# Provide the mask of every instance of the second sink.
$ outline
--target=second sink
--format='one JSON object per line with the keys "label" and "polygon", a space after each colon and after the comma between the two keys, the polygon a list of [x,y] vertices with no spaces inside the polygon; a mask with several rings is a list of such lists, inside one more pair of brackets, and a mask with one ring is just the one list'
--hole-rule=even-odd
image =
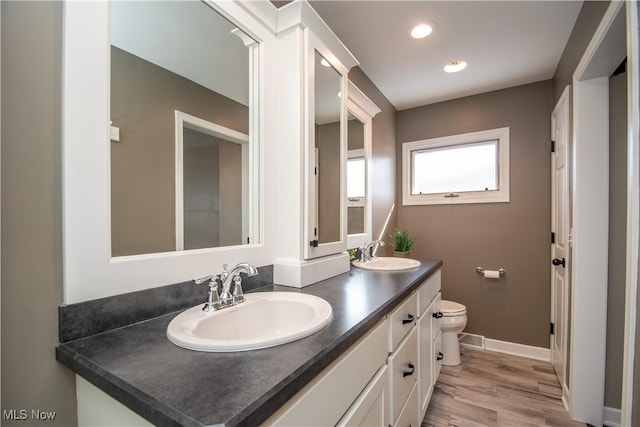
{"label": "second sink", "polygon": [[408,258],[392,257],[373,257],[371,261],[364,263],[357,261],[352,261],[352,265],[362,269],[382,271],[396,271],[413,269],[418,267],[421,265],[420,261]]}

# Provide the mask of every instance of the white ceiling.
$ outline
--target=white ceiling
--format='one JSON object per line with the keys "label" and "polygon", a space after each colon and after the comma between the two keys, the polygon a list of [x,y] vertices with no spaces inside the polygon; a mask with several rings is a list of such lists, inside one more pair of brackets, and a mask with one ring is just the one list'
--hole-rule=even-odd
{"label": "white ceiling", "polygon": [[[582,1],[469,1],[317,0],[310,3],[358,60],[362,70],[394,105],[399,110],[544,80],[552,78],[582,5]],[[410,26],[423,21],[433,21],[437,27],[432,35],[422,40],[411,40],[407,34]],[[449,74],[444,72],[443,67],[452,60],[465,60],[469,65],[461,73]]]}

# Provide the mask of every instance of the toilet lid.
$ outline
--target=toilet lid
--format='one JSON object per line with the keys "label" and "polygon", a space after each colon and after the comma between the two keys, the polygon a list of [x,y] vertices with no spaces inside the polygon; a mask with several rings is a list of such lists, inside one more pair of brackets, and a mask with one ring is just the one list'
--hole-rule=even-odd
{"label": "toilet lid", "polygon": [[441,300],[440,306],[440,310],[444,316],[454,316],[459,315],[466,314],[466,306],[456,302],[445,300]]}

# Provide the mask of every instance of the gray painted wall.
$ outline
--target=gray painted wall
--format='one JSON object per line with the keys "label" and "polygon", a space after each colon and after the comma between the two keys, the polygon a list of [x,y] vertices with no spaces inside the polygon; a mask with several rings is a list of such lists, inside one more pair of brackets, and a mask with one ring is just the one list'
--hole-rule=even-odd
{"label": "gray painted wall", "polygon": [[564,50],[553,77],[554,95],[554,105],[560,97],[566,85],[572,84],[572,77],[577,65],[611,1],[585,1]]}
{"label": "gray painted wall", "polygon": [[[399,206],[397,227],[408,230],[417,237],[411,256],[443,259],[442,298],[466,304],[468,316],[466,331],[495,339],[545,348],[549,347],[550,293],[550,142],[550,120],[553,98],[552,81],[535,83],[398,112],[398,194],[401,194],[401,143],[502,127],[510,127],[510,203],[419,206]],[[487,281],[475,272],[476,265],[491,269],[506,268],[507,274],[501,280]]]}
{"label": "gray painted wall", "polygon": [[18,421],[2,420],[2,426],[22,425],[72,426],[76,424],[75,376],[55,360],[54,349],[58,341],[57,307],[62,301],[61,117],[61,74],[62,2],[25,2],[1,1],[1,86],[2,90],[1,121],[1,246],[1,320],[2,330],[1,367],[2,411],[27,409],[29,417],[32,410],[55,411],[55,421]]}

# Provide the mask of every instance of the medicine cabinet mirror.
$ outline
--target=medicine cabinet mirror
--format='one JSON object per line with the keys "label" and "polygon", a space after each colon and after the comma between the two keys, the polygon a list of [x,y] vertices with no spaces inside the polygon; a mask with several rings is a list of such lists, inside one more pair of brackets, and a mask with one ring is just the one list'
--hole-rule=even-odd
{"label": "medicine cabinet mirror", "polygon": [[310,237],[307,258],[341,252],[333,244],[345,245],[344,203],[343,196],[345,147],[343,123],[343,78],[324,56],[315,49],[313,63],[313,120],[313,129],[309,138],[313,143],[308,152],[313,163],[309,167],[311,177],[309,190],[312,219],[308,233]]}
{"label": "medicine cabinet mirror", "polygon": [[348,235],[355,235],[364,233],[366,220],[365,215],[365,207],[367,203],[367,191],[366,169],[367,163],[365,158],[364,139],[365,128],[363,123],[349,110],[348,119],[348,156],[346,173],[347,183],[347,206],[348,214],[347,229]]}
{"label": "medicine cabinet mirror", "polygon": [[[112,256],[122,256],[240,245],[259,242],[258,158],[257,93],[257,42],[207,4],[199,1],[122,1],[110,2],[110,36],[111,204],[111,234]],[[331,238],[332,230],[327,226],[322,235]]]}
{"label": "medicine cabinet mirror", "polygon": [[357,248],[372,240],[372,196],[371,182],[372,166],[371,162],[373,117],[381,110],[353,84],[349,81],[347,106],[348,112],[348,145],[346,175],[347,184],[346,189],[348,248]]}

